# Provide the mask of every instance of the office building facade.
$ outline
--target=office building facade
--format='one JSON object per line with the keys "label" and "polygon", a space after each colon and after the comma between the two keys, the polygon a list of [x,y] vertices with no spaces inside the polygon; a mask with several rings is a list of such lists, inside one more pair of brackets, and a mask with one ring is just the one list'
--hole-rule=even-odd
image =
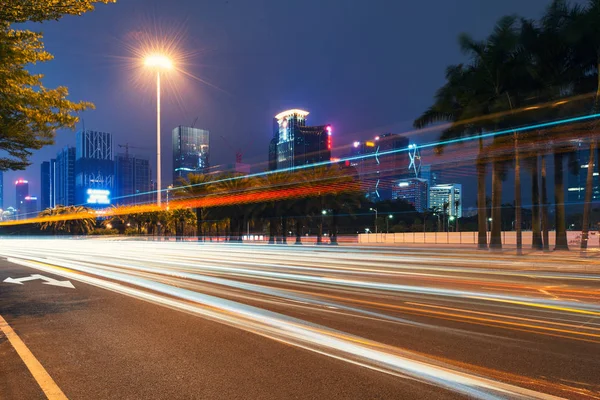
{"label": "office building facade", "polygon": [[29,196],[29,184],[27,180],[20,179],[15,182],[15,188],[16,198],[15,196],[16,204],[16,208],[19,212],[23,211],[25,200],[25,198]]}
{"label": "office building facade", "polygon": [[[353,142],[349,156],[351,165],[355,167],[359,173],[361,184],[366,193],[367,199],[374,202],[392,199],[395,181],[411,178],[411,171],[420,171],[420,158],[410,152],[418,150],[410,145],[408,138],[397,134],[387,133],[375,137],[374,139],[362,142]],[[411,161],[411,154],[415,157],[415,165]]]}
{"label": "office building facade", "polygon": [[75,167],[76,151],[75,147],[65,147],[57,153],[56,159],[50,161],[51,171],[53,162],[54,162],[54,197],[51,201],[54,207],[58,205],[66,206],[75,205],[75,194],[76,190],[75,183]]}
{"label": "office building facade", "polygon": [[420,171],[420,178],[427,180],[429,187],[437,186],[437,185],[441,184],[441,173],[438,169],[434,169],[432,165],[422,165]]}
{"label": "office building facade", "polygon": [[151,181],[149,160],[132,155],[126,154],[117,154],[115,158],[115,191],[113,195],[113,203],[125,205],[139,204],[143,204],[151,201]]}
{"label": "office building facade", "polygon": [[209,131],[192,127],[178,126],[172,132],[173,164],[173,182],[175,185],[180,178],[186,179],[189,173],[199,174],[203,174],[207,173],[209,166],[209,143],[210,135]]}
{"label": "office building facade", "polygon": [[[571,214],[582,213],[583,207],[585,200],[586,184],[589,165],[589,155],[590,157],[589,147],[585,143],[579,142],[575,151],[574,167],[577,171],[569,171],[567,183],[567,212]],[[598,157],[600,154],[597,149],[594,157],[595,161],[591,168],[593,168],[592,193],[592,201],[600,201],[600,180],[599,161]]]}
{"label": "office building facade", "polygon": [[332,125],[312,126],[306,126],[306,117],[310,114],[306,111],[297,109],[293,109],[282,112],[275,116],[273,125],[274,129],[273,136],[269,146],[269,170],[295,169],[302,166],[331,161],[332,140]]}
{"label": "office building facade", "polygon": [[429,208],[435,208],[441,212],[447,207],[446,210],[449,216],[453,216],[458,218],[462,217],[462,184],[451,183],[453,184],[442,184],[434,186],[429,189]]}
{"label": "office building facade", "polygon": [[428,204],[429,190],[428,182],[424,179],[418,178],[412,178],[408,179],[396,180],[393,185],[392,194],[392,200],[404,200],[413,205],[418,212],[424,212],[429,208]]}
{"label": "office building facade", "polygon": [[90,206],[105,206],[110,203],[110,198],[114,190],[115,184],[115,172],[113,152],[113,142],[111,133],[88,130],[77,132],[76,154],[75,161],[75,203]]}
{"label": "office building facade", "polygon": [[55,190],[55,184],[54,184],[56,173],[55,175],[56,160],[52,159],[51,161],[45,161],[41,163],[40,174],[40,187],[41,191],[40,198],[40,209],[44,210],[48,208],[54,208]]}
{"label": "office building facade", "polygon": [[29,195],[24,198],[22,208],[19,213],[19,219],[28,219],[37,217],[38,213],[38,198],[35,196],[31,196]]}

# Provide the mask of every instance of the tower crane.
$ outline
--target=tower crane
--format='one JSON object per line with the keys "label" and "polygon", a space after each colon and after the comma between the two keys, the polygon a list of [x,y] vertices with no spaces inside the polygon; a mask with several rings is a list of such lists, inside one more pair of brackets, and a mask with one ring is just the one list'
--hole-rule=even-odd
{"label": "tower crane", "polygon": [[148,150],[150,149],[146,147],[130,146],[129,143],[125,143],[127,144],[118,144],[117,146],[120,148],[125,148],[125,155],[128,160],[129,158],[129,149],[130,147],[136,149],[144,150]]}

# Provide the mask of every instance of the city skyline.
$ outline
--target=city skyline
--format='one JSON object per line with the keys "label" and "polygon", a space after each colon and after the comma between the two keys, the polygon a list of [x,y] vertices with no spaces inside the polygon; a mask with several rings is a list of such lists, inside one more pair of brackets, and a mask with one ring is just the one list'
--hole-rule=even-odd
{"label": "city skyline", "polygon": [[[314,121],[327,121],[335,127],[338,143],[350,144],[386,132],[405,133],[420,110],[428,105],[435,90],[443,80],[443,65],[462,60],[455,38],[462,30],[480,37],[500,15],[514,12],[533,17],[541,15],[545,1],[526,3],[513,1],[484,6],[475,1],[463,1],[453,5],[441,3],[443,18],[434,16],[431,24],[439,23],[451,32],[441,38],[433,32],[423,31],[407,17],[401,17],[403,23],[391,23],[394,15],[429,15],[428,7],[418,4],[403,5],[388,3],[383,18],[390,18],[389,22],[376,23],[375,17],[382,18],[382,13],[372,13],[357,4],[345,11],[341,22],[333,21],[326,15],[337,15],[338,8],[333,3],[312,1],[304,4],[303,8],[321,21],[322,31],[304,32],[303,24],[273,24],[269,29],[283,34],[264,36],[262,17],[284,12],[291,6],[270,0],[258,7],[232,2],[201,6],[183,0],[178,8],[165,10],[165,19],[188,15],[197,7],[203,7],[202,31],[198,32],[199,25],[188,26],[183,45],[186,49],[200,53],[188,66],[193,73],[219,87],[223,91],[196,83],[184,85],[181,94],[186,103],[184,111],[171,92],[164,95],[163,154],[167,154],[168,137],[164,134],[170,127],[190,124],[197,116],[202,127],[214,132],[212,162],[216,165],[232,163],[235,155],[218,137],[218,133],[245,149],[244,161],[250,164],[267,163],[263,144],[270,139],[270,120],[277,110],[295,107],[310,109]],[[114,59],[127,54],[127,46],[138,32],[145,30],[147,13],[138,16],[141,5],[149,2],[133,1],[98,7],[97,11],[76,19],[63,19],[59,24],[44,24],[46,46],[56,55],[54,61],[35,68],[49,75],[44,82],[49,86],[66,85],[71,88],[71,98],[95,101],[97,110],[83,114],[84,125],[116,134],[118,142],[145,143],[155,130],[151,87],[144,89],[132,84],[132,74]],[[298,42],[305,57],[318,57],[323,63],[303,68],[292,60],[269,63],[283,43],[301,32],[307,42],[315,36],[332,38],[316,48]],[[73,141],[74,132],[62,131],[57,134],[57,143],[33,154],[33,165],[23,172],[7,172],[5,185],[21,177],[29,178],[33,188],[39,188],[39,163],[53,157],[57,150]],[[413,60],[401,54],[419,54],[409,40],[395,41],[415,29],[423,33],[424,39],[435,50]],[[348,36],[352,23],[369,28],[360,32],[373,40],[354,38],[370,45],[350,50],[346,44],[352,40],[332,40]],[[90,24],[105,26],[111,38],[97,38],[81,28]],[[237,27],[242,19],[246,29],[260,32],[260,40],[250,42]],[[76,37],[76,43],[88,43],[76,50],[60,46],[65,37]],[[362,69],[368,78],[365,82],[350,82],[345,77]],[[234,66],[249,58],[259,59],[242,70]],[[163,177],[169,176],[171,160],[165,160]],[[215,16],[226,17],[219,25],[213,21]],[[15,201],[8,192],[7,205]],[[382,95],[374,95],[385,85]],[[123,95],[116,96],[122,88],[126,89]],[[140,115],[135,120],[128,117],[133,114]],[[228,39],[223,32],[232,32]],[[376,70],[370,64],[382,66]],[[161,7],[154,1],[155,10]],[[150,168],[155,171],[153,159]]]}

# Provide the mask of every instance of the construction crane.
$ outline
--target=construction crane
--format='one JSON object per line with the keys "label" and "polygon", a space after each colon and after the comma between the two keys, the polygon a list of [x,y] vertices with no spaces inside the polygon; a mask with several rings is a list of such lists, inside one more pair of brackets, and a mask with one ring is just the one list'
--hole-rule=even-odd
{"label": "construction crane", "polygon": [[[242,154],[241,149],[234,150],[234,148],[228,139],[226,138],[221,134],[218,135],[225,141],[225,142],[230,148],[231,150],[235,152],[235,161],[238,165],[242,163],[243,152]],[[196,117],[192,123],[190,128],[194,128],[199,118],[200,117]]]}
{"label": "construction crane", "polygon": [[235,150],[234,149],[234,148],[228,139],[221,134],[219,132],[219,135],[225,142],[229,147],[231,150],[235,152],[235,160],[236,164],[241,164],[242,162],[243,153],[242,153],[241,149]]}
{"label": "construction crane", "polygon": [[148,150],[150,149],[146,147],[130,146],[129,143],[125,143],[127,144],[118,144],[117,146],[120,148],[125,148],[125,155],[128,160],[129,156],[129,147],[142,150]]}

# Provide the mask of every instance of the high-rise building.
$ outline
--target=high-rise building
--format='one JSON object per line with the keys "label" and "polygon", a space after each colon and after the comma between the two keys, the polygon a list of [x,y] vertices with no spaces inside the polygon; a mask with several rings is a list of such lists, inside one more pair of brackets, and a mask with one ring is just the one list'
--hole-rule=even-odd
{"label": "high-rise building", "polygon": [[428,208],[428,198],[429,196],[428,183],[425,179],[417,178],[409,178],[395,181],[392,191],[392,199],[395,200],[401,199],[406,201],[413,205],[418,212],[425,212]]}
{"label": "high-rise building", "polygon": [[56,207],[57,205],[68,206],[76,204],[75,194],[76,190],[75,183],[75,171],[76,147],[65,147],[57,153],[56,158],[50,161],[51,177],[51,181],[53,176],[53,197],[51,197],[51,207]]}
{"label": "high-rise building", "polygon": [[115,190],[113,198],[113,202],[119,204],[140,204],[145,203],[151,200],[151,184],[149,160],[141,158],[126,153],[124,154],[117,154],[115,158]]}
{"label": "high-rise building", "polygon": [[29,184],[27,180],[20,179],[15,182],[16,198],[16,208],[18,211],[22,211],[24,206],[25,198],[29,196]]}
{"label": "high-rise building", "polygon": [[376,137],[372,140],[361,142],[354,142],[349,155],[351,165],[355,167],[359,174],[361,183],[369,200],[374,201],[391,200],[395,181],[409,178],[411,170],[420,169],[420,158],[414,161],[419,163],[413,167],[411,160],[412,151],[417,151],[409,143],[409,139],[397,134],[387,133]]}
{"label": "high-rise building", "polygon": [[209,165],[209,131],[191,127],[179,126],[172,130],[173,162],[173,183],[177,183],[180,178],[186,178],[189,173],[203,174],[207,172]]}
{"label": "high-rise building", "polygon": [[427,180],[430,188],[431,187],[441,184],[441,172],[438,170],[432,168],[432,165],[422,165],[420,172],[420,178]]}
{"label": "high-rise building", "polygon": [[443,211],[447,206],[446,210],[449,216],[454,216],[458,218],[462,217],[462,184],[451,183],[453,184],[442,184],[431,187],[429,191],[429,207],[438,209],[439,211]]}
{"label": "high-rise building", "polygon": [[306,118],[309,112],[297,109],[293,109],[282,112],[275,116],[274,121],[274,130],[273,137],[269,146],[269,170],[292,169],[301,166],[330,161],[331,157],[332,139],[332,129],[331,125],[314,126],[306,126]]}
{"label": "high-rise building", "polygon": [[[576,173],[569,173],[568,177],[567,200],[569,204],[567,211],[570,213],[578,213],[582,211],[585,198],[587,176],[589,165],[589,158],[590,154],[589,149],[584,143],[578,142],[575,154],[575,163]],[[600,154],[597,149],[594,157],[595,161],[593,165],[592,195],[592,200],[596,201],[600,199],[600,178],[598,157]]]}
{"label": "high-rise building", "polygon": [[34,196],[29,196],[29,195],[24,198],[22,208],[19,213],[19,219],[28,219],[37,217],[38,211],[38,198]]}
{"label": "high-rise building", "polygon": [[0,209],[4,209],[3,186],[3,173],[4,172],[0,171]]}
{"label": "high-rise building", "polygon": [[40,172],[41,195],[40,196],[40,207],[42,211],[48,208],[55,208],[55,192],[56,164],[56,160],[52,159],[51,161],[46,161],[42,162]]}
{"label": "high-rise building", "polygon": [[111,133],[88,130],[77,132],[75,169],[76,173],[75,178],[75,183],[76,189],[75,200],[77,204],[84,204],[90,206],[110,204],[110,198],[114,189],[114,175],[115,171],[113,157],[113,144]]}

